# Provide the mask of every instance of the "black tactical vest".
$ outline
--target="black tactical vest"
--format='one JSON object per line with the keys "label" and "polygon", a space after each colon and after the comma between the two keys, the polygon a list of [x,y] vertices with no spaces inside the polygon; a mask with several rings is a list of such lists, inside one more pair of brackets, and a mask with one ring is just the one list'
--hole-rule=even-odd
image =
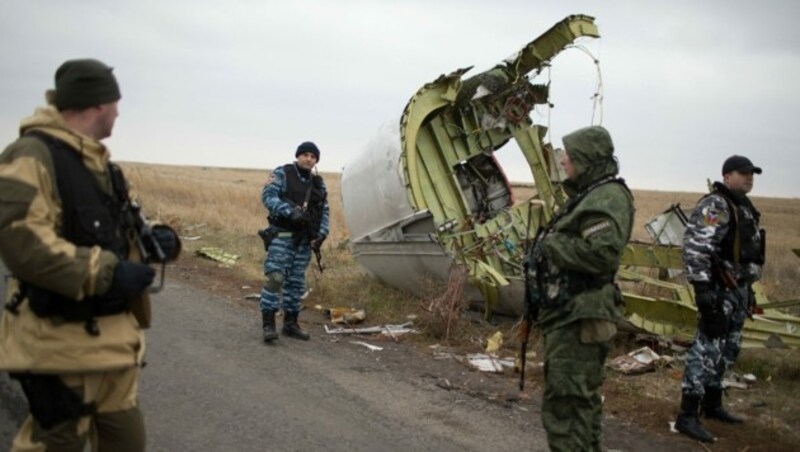
{"label": "black tactical vest", "polygon": [[308,201],[306,208],[310,221],[310,231],[303,231],[301,226],[293,223],[287,218],[270,215],[268,219],[270,224],[280,228],[298,232],[307,233],[312,240],[318,232],[321,224],[325,200],[327,196],[321,176],[312,174],[310,181],[304,181],[300,176],[294,164],[285,164],[283,169],[286,180],[286,187],[285,192],[281,194],[281,199],[295,206],[302,206]]}
{"label": "black tactical vest", "polygon": [[[122,201],[117,194],[126,189],[125,181],[120,170],[109,163],[109,176],[114,187],[110,195],[99,187],[97,179],[83,163],[81,155],[63,141],[44,133],[34,131],[27,134],[43,141],[47,146],[52,157],[57,191],[61,200],[62,220],[61,237],[77,246],[90,247],[95,245],[112,252],[121,260],[128,256],[128,243],[122,228]],[[39,317],[60,317],[68,321],[90,321],[93,317],[121,313],[119,306],[125,303],[110,303],[102,296],[88,297],[80,301],[74,300],[26,281],[22,281],[23,293],[29,300],[31,308]],[[113,312],[108,310],[113,305]],[[116,173],[119,177],[111,177]]]}
{"label": "black tactical vest", "polygon": [[[763,241],[764,231],[759,229],[760,212],[756,209],[747,197],[743,195],[737,195],[732,192],[723,183],[715,182],[713,194],[721,195],[729,207],[730,222],[728,231],[721,241],[721,259],[741,265],[752,263],[764,265],[764,246]],[[738,247],[738,256],[735,251]]]}

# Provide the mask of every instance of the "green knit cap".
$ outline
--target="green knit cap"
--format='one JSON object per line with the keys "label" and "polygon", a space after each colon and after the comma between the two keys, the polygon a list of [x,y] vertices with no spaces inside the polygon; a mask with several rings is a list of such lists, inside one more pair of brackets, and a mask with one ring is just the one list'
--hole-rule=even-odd
{"label": "green knit cap", "polygon": [[64,62],[57,70],[55,74],[55,90],[53,102],[58,110],[79,110],[116,101],[122,97],[115,77],[112,72],[113,68],[95,59],[76,59]]}

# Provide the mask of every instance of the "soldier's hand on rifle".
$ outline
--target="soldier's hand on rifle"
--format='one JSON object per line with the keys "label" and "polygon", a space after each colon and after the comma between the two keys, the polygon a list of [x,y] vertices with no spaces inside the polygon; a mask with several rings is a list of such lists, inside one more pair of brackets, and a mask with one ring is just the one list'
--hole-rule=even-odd
{"label": "soldier's hand on rifle", "polygon": [[326,238],[327,237],[323,235],[319,235],[310,241],[310,245],[312,249],[317,250],[321,249],[321,247]]}
{"label": "soldier's hand on rifle", "polygon": [[305,211],[299,206],[295,206],[291,213],[290,220],[293,223],[297,225],[303,225],[306,221],[307,216]]}
{"label": "soldier's hand on rifle", "polygon": [[182,248],[180,239],[175,231],[170,227],[166,225],[154,225],[152,228],[152,235],[163,251],[165,257],[164,262],[173,262],[179,255]]}
{"label": "soldier's hand on rifle", "polygon": [[112,282],[106,294],[111,299],[117,299],[132,300],[141,296],[144,292],[153,282],[155,275],[155,270],[147,265],[139,263],[127,261],[119,261],[114,269],[114,273]]}
{"label": "soldier's hand on rifle", "polygon": [[716,293],[712,291],[709,283],[705,282],[692,282],[695,292],[695,301],[700,315],[700,319],[698,329],[711,339],[718,338],[724,336],[728,333],[728,320],[723,307],[722,301],[717,299]]}

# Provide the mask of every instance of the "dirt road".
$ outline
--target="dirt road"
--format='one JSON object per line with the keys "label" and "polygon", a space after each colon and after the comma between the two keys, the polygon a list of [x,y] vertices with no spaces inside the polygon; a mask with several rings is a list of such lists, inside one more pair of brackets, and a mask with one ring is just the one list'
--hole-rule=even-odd
{"label": "dirt road", "polygon": [[[350,341],[371,339],[327,336],[311,313],[305,317],[313,323],[302,322],[314,336],[308,343],[281,338],[275,346],[261,344],[255,306],[221,299],[181,282],[170,282],[154,302],[155,322],[148,334],[148,365],[144,368],[139,400],[145,414],[149,451],[206,450],[269,451],[313,450],[348,451],[434,450],[439,451],[501,451],[548,450],[539,419],[538,398],[507,401],[503,393],[514,394],[514,380],[472,371],[452,360],[436,360],[405,343],[374,342],[385,349],[376,352]],[[687,450],[688,445],[670,438],[654,438],[616,420],[608,420],[605,447],[618,450]],[[4,376],[0,380],[0,450],[6,450],[25,410],[24,400]]]}

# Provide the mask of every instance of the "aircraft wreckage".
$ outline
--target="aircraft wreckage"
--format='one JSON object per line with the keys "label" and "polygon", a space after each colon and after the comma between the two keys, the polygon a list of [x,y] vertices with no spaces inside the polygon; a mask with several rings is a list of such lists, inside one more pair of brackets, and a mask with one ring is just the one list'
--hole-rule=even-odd
{"label": "aircraft wreckage", "polygon": [[[355,260],[373,276],[397,288],[424,297],[425,279],[447,281],[454,266],[462,267],[469,276],[463,294],[474,303],[481,303],[487,316],[493,313],[521,315],[523,308],[523,263],[525,244],[566,199],[551,144],[545,141],[547,127],[533,122],[530,113],[536,105],[549,105],[549,84],[535,84],[530,81],[548,66],[554,57],[581,37],[600,38],[592,16],[569,16],[492,69],[470,78],[462,78],[470,68],[459,69],[422,86],[410,99],[398,121],[387,123],[357,156],[343,168],[341,185],[345,220],[351,234],[350,247]],[[680,247],[685,213],[675,207],[646,225],[654,243],[630,242],[617,277],[623,288],[626,318],[633,329],[682,340],[691,340],[696,324],[696,310],[689,285],[658,277],[678,274],[682,266]],[[770,305],[758,283],[754,288],[764,312],[747,321],[743,333],[745,346],[758,346],[768,340],[792,347],[800,346],[800,318],[778,312],[776,304]],[[515,203],[510,185],[494,154],[513,140],[524,155],[534,179],[535,193],[532,198]]]}

